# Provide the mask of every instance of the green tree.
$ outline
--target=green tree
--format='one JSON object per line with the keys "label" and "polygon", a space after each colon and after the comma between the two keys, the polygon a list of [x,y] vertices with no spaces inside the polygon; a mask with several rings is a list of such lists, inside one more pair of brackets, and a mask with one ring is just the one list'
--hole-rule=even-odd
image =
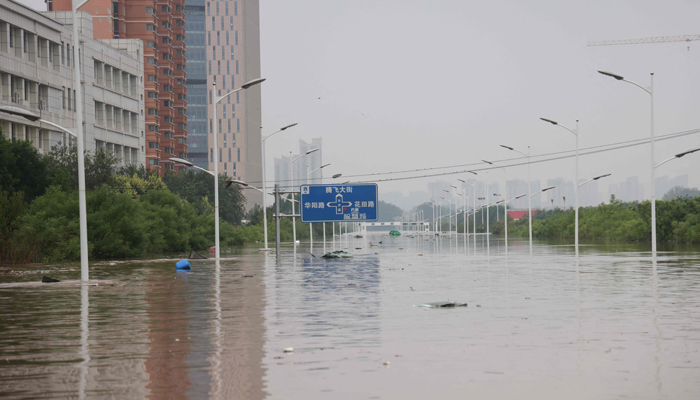
{"label": "green tree", "polygon": [[49,182],[48,165],[47,161],[37,151],[33,146],[31,141],[25,140],[7,139],[0,130],[0,187],[11,195],[22,191],[25,202],[30,202],[35,198],[43,194],[48,186]]}
{"label": "green tree", "polygon": [[[195,205],[197,211],[200,215],[207,210],[207,206],[214,207],[214,178],[208,174],[189,170],[182,173],[177,173],[169,172],[164,175],[163,180],[169,190],[182,198]],[[245,199],[239,185],[227,185],[230,179],[220,174],[218,181],[219,191],[220,218],[234,225],[239,225],[245,214]]]}

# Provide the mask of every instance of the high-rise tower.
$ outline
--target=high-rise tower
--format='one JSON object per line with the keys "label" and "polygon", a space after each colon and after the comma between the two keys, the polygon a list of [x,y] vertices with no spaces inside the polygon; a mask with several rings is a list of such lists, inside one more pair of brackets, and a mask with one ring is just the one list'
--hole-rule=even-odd
{"label": "high-rise tower", "polygon": [[[186,66],[185,27],[184,0],[90,0],[79,9],[93,15],[93,30],[95,39],[141,39],[144,44],[144,86],[146,129],[146,167],[157,169],[162,175],[163,171],[185,168],[169,161],[170,157],[187,158],[188,152]],[[47,4],[49,11],[71,11],[71,0],[48,0]]]}

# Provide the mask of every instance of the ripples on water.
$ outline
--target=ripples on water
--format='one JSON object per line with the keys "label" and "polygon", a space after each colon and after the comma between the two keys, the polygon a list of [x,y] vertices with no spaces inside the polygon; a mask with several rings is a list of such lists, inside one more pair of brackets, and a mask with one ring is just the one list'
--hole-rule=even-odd
{"label": "ripples on water", "polygon": [[[15,272],[21,268],[4,268],[0,283],[0,398],[212,398],[279,399],[378,398],[575,398],[696,399],[700,394],[700,255],[693,251],[662,253],[655,269],[648,254],[632,246],[584,246],[577,264],[571,246],[538,245],[531,260],[526,242],[511,241],[507,258],[502,240],[491,240],[488,248],[481,237],[466,250],[463,239],[371,236],[342,243],[356,256],[346,260],[324,260],[322,245],[284,247],[281,259],[249,249],[228,259],[217,269],[211,261],[193,261],[192,273],[175,273],[174,261],[100,264],[91,267],[91,278],[102,281],[98,287],[78,287],[73,284],[17,285],[49,275],[62,280],[79,279],[79,266],[45,266],[39,274]],[[425,309],[415,305],[445,300],[470,303],[467,308]],[[369,240],[385,242],[369,248]],[[281,351],[293,346],[292,354]]]}

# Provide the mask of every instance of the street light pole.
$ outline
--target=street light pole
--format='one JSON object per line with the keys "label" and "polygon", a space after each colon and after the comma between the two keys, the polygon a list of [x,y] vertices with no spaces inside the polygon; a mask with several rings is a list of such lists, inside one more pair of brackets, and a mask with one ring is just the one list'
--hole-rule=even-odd
{"label": "street light pole", "polygon": [[473,192],[472,201],[473,199],[473,222],[472,226],[473,232],[473,244],[475,255],[476,253],[476,202],[477,198],[476,191],[476,187],[475,183],[477,182],[472,183],[462,179],[457,180],[465,184],[470,184],[468,185],[472,186]]}
{"label": "street light pole", "polygon": [[[294,200],[294,176],[293,166],[295,161],[304,156],[312,153],[319,150],[319,148],[315,148],[310,150],[305,153],[300,155],[293,159],[292,160],[290,156],[290,172],[292,180],[292,199]],[[295,225],[296,217],[294,216],[295,212],[294,207],[294,201],[292,203],[292,210],[293,232],[293,243],[296,247],[296,230]],[[300,208],[301,210],[301,203]]]}
{"label": "street light pole", "polygon": [[271,137],[275,134],[297,125],[297,122],[289,125],[285,126],[263,138],[261,135],[262,166],[263,185],[263,211],[264,233],[264,248],[259,251],[269,251],[271,250],[268,246],[267,216],[266,215],[266,195],[265,191],[267,190],[266,184],[265,165],[266,162],[265,141]]}
{"label": "street light pole", "polygon": [[239,88],[229,92],[222,96],[217,96],[216,85],[215,80],[212,85],[214,95],[213,108],[213,147],[215,155],[214,162],[214,167],[215,203],[215,255],[216,265],[220,266],[220,249],[219,226],[219,217],[218,172],[219,159],[218,134],[217,104],[222,100],[230,95],[243,89],[247,89],[250,87],[263,82],[266,78],[258,78],[244,84]]}
{"label": "street light pole", "polygon": [[575,234],[575,253],[577,258],[579,255],[579,188],[580,186],[578,181],[579,173],[579,119],[576,120],[576,130],[573,130],[568,127],[550,119],[540,118],[542,120],[565,129],[569,131],[575,135],[576,143],[575,172]]}
{"label": "street light pole", "polygon": [[599,73],[613,78],[622,81],[632,84],[642,89],[650,95],[650,139],[651,147],[650,151],[651,179],[651,219],[652,241],[652,257],[653,261],[656,261],[657,244],[656,241],[656,209],[655,205],[656,201],[655,196],[655,172],[656,166],[654,153],[655,149],[654,110],[654,72],[650,73],[650,87],[647,88],[635,82],[625,79],[623,76],[604,71],[598,71]]}
{"label": "street light pole", "polygon": [[[309,179],[311,174],[316,171],[328,166],[332,164],[328,163],[326,164],[321,166],[307,173],[307,182]],[[313,240],[312,223],[309,223],[310,233],[310,245],[313,246]],[[325,227],[325,222],[324,224],[324,229]],[[300,208],[301,210],[301,205]]]}
{"label": "street light pole", "polygon": [[510,146],[500,145],[502,147],[509,150],[514,151],[528,158],[528,212],[529,234],[529,246],[530,256],[532,256],[533,252],[532,224],[532,213],[531,200],[532,196],[531,191],[531,169],[530,150],[530,146],[528,146],[528,153],[526,154]]}
{"label": "street light pole", "polygon": [[[505,252],[507,256],[508,250],[508,221],[507,206],[507,202],[504,202],[504,216],[505,238]],[[508,199],[507,180],[507,170],[502,167],[498,166],[491,162],[486,160],[481,160],[490,165],[496,166],[504,172],[504,199]]]}

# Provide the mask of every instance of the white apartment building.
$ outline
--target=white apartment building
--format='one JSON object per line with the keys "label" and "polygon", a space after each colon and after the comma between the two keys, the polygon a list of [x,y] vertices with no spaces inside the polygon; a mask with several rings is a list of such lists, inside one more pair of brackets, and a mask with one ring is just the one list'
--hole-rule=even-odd
{"label": "white apartment building", "polygon": [[[75,129],[75,112],[76,100],[73,76],[72,17],[70,12],[38,12],[12,0],[3,0],[0,4],[0,105],[19,107],[39,115],[44,119],[70,130]],[[86,151],[94,151],[98,148],[104,148],[116,155],[123,165],[145,165],[143,58],[143,43],[139,40],[94,40],[92,33],[92,15],[79,11],[78,19],[81,47],[80,52],[82,63],[81,68],[84,100],[83,115]],[[32,122],[21,117],[0,113],[0,126],[5,137],[31,140],[40,153],[48,153],[53,145],[75,143],[71,136],[39,122]]]}

